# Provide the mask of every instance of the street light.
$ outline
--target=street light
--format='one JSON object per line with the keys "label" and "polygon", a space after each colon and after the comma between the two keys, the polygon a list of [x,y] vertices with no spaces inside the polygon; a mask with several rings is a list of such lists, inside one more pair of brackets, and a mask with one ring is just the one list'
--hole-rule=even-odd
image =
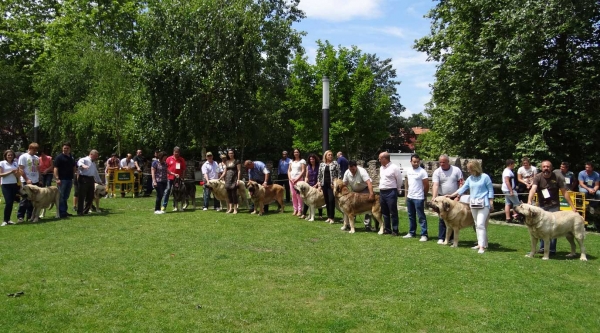
{"label": "street light", "polygon": [[322,80],[323,84],[323,93],[322,116],[322,146],[323,152],[329,150],[329,80],[327,76],[324,76]]}

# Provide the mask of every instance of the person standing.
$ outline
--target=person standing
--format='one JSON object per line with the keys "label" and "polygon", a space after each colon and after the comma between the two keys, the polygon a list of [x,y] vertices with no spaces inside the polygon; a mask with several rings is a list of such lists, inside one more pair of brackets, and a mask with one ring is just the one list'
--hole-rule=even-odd
{"label": "person standing", "polygon": [[[310,153],[308,159],[308,164],[306,170],[305,182],[312,187],[317,188],[318,186],[318,175],[319,171],[320,161],[317,155],[313,153]],[[307,214],[309,208],[308,205],[304,204],[303,215]],[[322,217],[322,209],[320,206],[318,209],[318,218],[321,219]],[[310,219],[310,216],[307,216],[306,219]],[[308,221],[313,221],[312,219]]]}
{"label": "person standing", "polygon": [[[301,156],[299,149],[293,149],[293,160],[289,163],[289,167],[287,172],[289,181],[289,188],[293,189],[296,183],[304,178],[306,171],[306,162]],[[302,219],[304,219],[306,215],[302,214],[303,206],[303,201],[300,195],[293,190],[291,192],[292,196],[292,200],[294,211],[293,215],[298,216]]]}
{"label": "person standing", "polygon": [[238,196],[237,192],[238,186],[238,181],[241,175],[241,165],[240,161],[236,159],[234,151],[230,149],[227,154],[228,154],[227,159],[224,163],[224,172],[221,174],[220,179],[224,179],[225,183],[225,187],[227,192],[227,197],[228,209],[226,213],[230,213],[237,214],[238,204]]}
{"label": "person standing", "polygon": [[[180,156],[180,148],[177,146],[173,148],[173,155],[168,157],[166,161],[167,167],[167,173],[168,183],[167,188],[163,196],[163,203],[161,209],[163,211],[167,208],[168,202],[171,190],[173,187],[175,179],[178,178],[184,179],[184,175],[186,167],[186,163],[184,158]],[[177,207],[175,206],[175,202],[173,202],[173,212],[177,211]]]}
{"label": "person standing", "polygon": [[157,194],[155,202],[155,214],[163,214],[166,212],[161,209],[161,204],[163,197],[165,191],[167,187],[167,167],[166,160],[167,156],[166,152],[159,152],[157,155],[157,159],[152,162],[151,170],[152,182],[153,187],[156,188]]}
{"label": "person standing", "polygon": [[318,188],[322,189],[326,205],[327,217],[326,223],[334,224],[335,208],[335,198],[333,192],[333,182],[341,177],[340,168],[337,162],[333,160],[333,155],[332,151],[328,150],[324,154],[322,163],[320,164],[318,176]]}
{"label": "person standing", "polygon": [[[123,170],[132,170],[132,171],[136,170],[135,162],[133,161],[132,154],[128,153],[125,158],[123,158],[120,162],[120,169]],[[121,197],[125,197],[125,187],[129,187],[131,185],[122,184],[120,185],[121,189]],[[137,177],[135,173],[134,174],[134,189],[136,185],[137,187]]]}
{"label": "person standing", "polygon": [[[270,172],[264,163],[260,161],[255,161],[247,160],[244,162],[244,166],[247,170],[249,179],[254,181],[266,188],[273,184],[272,180],[270,178]],[[254,204],[250,202],[250,213],[254,212]],[[268,203],[263,206],[264,212],[268,212]],[[280,207],[281,210],[284,207]]]}
{"label": "person standing", "polygon": [[97,150],[91,150],[88,156],[78,160],[77,165],[79,176],[79,191],[78,198],[77,215],[81,216],[89,213],[94,197],[94,193],[95,183],[102,184],[102,181],[99,175],[97,167],[95,163],[99,155]]}
{"label": "person standing", "polygon": [[3,221],[1,226],[12,225],[15,223],[10,218],[12,212],[15,199],[19,189],[18,182],[18,178],[20,175],[20,171],[16,160],[14,151],[9,149],[4,152],[3,155],[4,160],[0,162],[0,182],[5,203]]}
{"label": "person standing", "polygon": [[289,164],[291,160],[288,156],[288,152],[283,150],[282,157],[278,163],[278,180],[285,189],[285,195],[287,204],[290,202],[291,189],[290,188],[288,172],[289,168]]}
{"label": "person standing", "polygon": [[[369,194],[368,201],[374,202],[375,198],[371,179],[368,174],[366,170],[362,167],[358,166],[356,161],[352,160],[348,162],[348,169],[345,173],[343,177],[343,181],[344,185],[349,187],[352,192],[363,193]],[[370,214],[366,213],[364,219],[365,231],[371,231],[370,222]]]}
{"label": "person standing", "polygon": [[419,155],[413,154],[410,161],[412,168],[409,168],[406,173],[408,182],[407,200],[406,201],[409,223],[409,232],[402,238],[413,238],[416,234],[416,218],[418,218],[421,229],[421,233],[420,242],[426,242],[428,238],[427,222],[424,209],[426,196],[429,190],[429,181],[427,172],[422,168],[420,166],[421,161]]}
{"label": "person standing", "polygon": [[120,167],[120,161],[116,153],[112,153],[110,158],[106,161],[105,173],[108,187],[108,191],[110,196],[114,197],[115,187],[115,178],[114,180],[115,173]]}
{"label": "person standing", "polygon": [[[552,165],[550,161],[546,160],[541,162],[541,173],[538,173],[534,178],[528,197],[528,204],[532,204],[533,197],[537,192],[538,206],[548,212],[558,212],[560,209],[559,189],[573,211],[577,212],[567,191],[566,185],[563,177],[557,176],[552,170]],[[550,247],[549,251],[550,255],[556,255],[557,238],[550,240]],[[545,244],[543,239],[540,239],[540,251],[543,252]]]}
{"label": "person standing", "polygon": [[[433,172],[432,177],[433,186],[432,191],[432,197],[433,199],[439,196],[447,195],[455,192],[463,184],[463,175],[460,168],[450,165],[450,161],[448,156],[444,154],[441,154],[438,159],[439,167]],[[446,233],[446,225],[444,220],[439,216],[439,225],[438,240],[437,244],[444,244]],[[453,238],[453,232],[451,232],[450,243]]]}
{"label": "person standing", "polygon": [[502,184],[501,189],[505,197],[505,214],[506,222],[508,223],[512,222],[511,213],[510,214],[511,209],[520,204],[518,196],[514,191],[516,187],[513,170],[515,165],[515,161],[511,159],[507,159],[505,163],[506,167],[503,171],[502,176]]}
{"label": "person standing", "polygon": [[343,176],[345,174],[349,167],[349,161],[344,157],[342,152],[340,151],[338,152],[337,153],[337,165],[338,163],[340,170],[340,174]]}
{"label": "person standing", "polygon": [[[136,197],[141,193],[142,189],[139,187],[146,183],[143,181],[144,177],[143,173],[143,169],[146,163],[146,159],[143,155],[142,150],[138,149],[136,152],[136,156],[132,158],[134,165],[134,170],[135,170],[134,174],[135,178],[134,191]],[[147,190],[144,191],[144,196],[150,196],[145,194],[150,192]]]}
{"label": "person standing", "polygon": [[73,215],[68,212],[68,200],[70,195],[73,182],[77,169],[75,161],[71,154],[71,146],[69,142],[64,142],[62,145],[62,152],[54,158],[54,177],[60,192],[60,199],[58,208],[61,219]]}
{"label": "person standing", "polygon": [[[25,185],[35,185],[40,186],[39,161],[37,154],[39,147],[37,143],[34,142],[29,145],[27,153],[21,155],[18,160],[18,165],[21,172],[21,182]],[[31,220],[33,209],[31,201],[26,198],[22,198],[19,204],[17,215],[18,222],[23,222],[24,217],[26,216],[27,220]]]}
{"label": "person standing", "polygon": [[463,186],[448,197],[455,197],[462,194],[468,190],[470,190],[469,202],[472,214],[475,224],[478,244],[471,249],[478,249],[478,254],[483,254],[488,245],[487,230],[487,221],[490,213],[493,209],[494,192],[492,182],[489,176],[483,173],[480,163],[476,160],[472,160],[467,164],[467,168],[470,174]]}
{"label": "person standing", "polygon": [[380,192],[380,200],[381,210],[384,221],[384,234],[390,234],[393,236],[398,236],[399,228],[397,198],[403,182],[402,174],[399,167],[395,164],[391,163],[389,152],[383,152],[379,154],[379,162],[381,163],[380,172],[380,182],[379,186]]}
{"label": "person standing", "polygon": [[[204,182],[204,186],[203,197],[204,205],[203,209],[204,211],[208,210],[209,202],[211,191],[210,187],[207,186],[209,181],[215,179],[219,179],[219,166],[217,162],[213,160],[213,156],[212,152],[206,152],[206,160],[201,169],[202,171]],[[220,211],[220,202],[215,198],[213,201],[214,211]]]}
{"label": "person standing", "polygon": [[41,176],[41,186],[46,187],[51,186],[53,177],[53,171],[54,167],[53,164],[52,157],[46,154],[46,153],[43,149],[39,158],[40,168],[39,168]]}

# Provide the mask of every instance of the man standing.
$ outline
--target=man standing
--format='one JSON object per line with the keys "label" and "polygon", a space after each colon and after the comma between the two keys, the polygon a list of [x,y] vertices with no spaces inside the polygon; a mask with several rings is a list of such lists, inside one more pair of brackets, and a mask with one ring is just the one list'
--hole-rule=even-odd
{"label": "man standing", "polygon": [[[268,169],[264,163],[260,161],[255,161],[247,160],[244,162],[244,166],[247,170],[249,180],[252,180],[260,184],[265,187],[274,184],[270,178],[270,173]],[[251,200],[250,207],[250,213],[254,211],[254,205]],[[264,212],[268,212],[268,203],[264,207]]]}
{"label": "man standing", "polygon": [[[120,169],[123,170],[136,170],[135,162],[134,162],[132,158],[132,154],[128,153],[125,158],[123,158],[120,162]],[[121,197],[125,197],[125,187],[130,185],[121,184]],[[136,186],[138,180],[134,180],[134,186]],[[134,174],[135,179],[137,179],[137,175]]]}
{"label": "man standing", "polygon": [[89,213],[94,197],[94,193],[95,183],[102,184],[102,181],[100,177],[95,163],[98,158],[98,150],[91,150],[89,156],[79,159],[77,166],[79,173],[79,189],[77,211],[77,215],[81,216]]}
{"label": "man standing", "polygon": [[[213,160],[213,156],[212,152],[206,152],[206,162],[202,166],[202,171],[204,182],[204,191],[203,195],[204,203],[204,211],[208,210],[210,196],[211,190],[207,185],[209,181],[215,179],[219,179],[219,166],[217,162]],[[220,202],[214,198],[213,203],[215,211],[220,211]]]}
{"label": "man standing", "polygon": [[64,142],[62,145],[62,153],[56,156],[54,163],[54,176],[60,192],[60,199],[58,208],[60,217],[64,218],[68,216],[72,216],[72,214],[68,213],[68,199],[70,195],[74,177],[77,170],[75,161],[71,155],[71,146],[69,142]]}
{"label": "man standing", "polygon": [[[544,160],[541,165],[541,173],[539,173],[534,177],[528,198],[528,204],[531,204],[535,193],[537,192],[538,203],[539,207],[549,212],[556,212],[560,210],[560,205],[559,190],[561,191],[563,196],[573,211],[578,212],[573,204],[565,186],[564,179],[552,172],[552,165],[550,161]],[[552,239],[550,245],[550,255],[556,254],[556,249],[557,239]],[[544,251],[544,241],[540,238],[540,251]]]}
{"label": "man standing", "polygon": [[407,202],[406,200],[409,222],[409,233],[402,238],[413,238],[416,234],[416,218],[418,215],[419,222],[421,229],[421,236],[420,241],[425,243],[428,239],[427,224],[424,209],[425,197],[429,190],[429,185],[428,174],[424,169],[420,167],[420,156],[413,154],[410,161],[412,167],[407,170],[408,187],[407,198]]}
{"label": "man standing", "polygon": [[[586,197],[591,197],[596,200],[600,200],[600,175],[596,172],[594,170],[593,164],[590,162],[585,162],[585,170],[581,171],[578,176],[579,188],[579,192],[586,193]],[[595,214],[595,209],[599,202],[597,201],[592,201],[589,206],[589,211],[592,215]]]}
{"label": "man standing", "polygon": [[[432,198],[439,196],[449,195],[455,192],[462,185],[463,179],[462,171],[457,167],[450,165],[449,157],[444,154],[438,158],[439,166],[432,174],[433,189]],[[440,216],[439,221],[438,244],[444,244],[446,233],[446,225],[443,219]],[[449,240],[452,241],[454,235],[452,235]],[[460,200],[457,196],[456,201]]]}
{"label": "man standing", "polygon": [[[141,185],[147,183],[142,181],[138,181],[138,180],[142,180],[144,179],[143,174],[143,169],[145,165],[146,161],[145,157],[143,156],[142,152],[143,151],[138,149],[136,152],[136,156],[132,159],[134,163],[135,171],[134,175],[136,180],[135,181],[134,188],[135,196],[138,196],[142,189],[139,189],[138,184],[140,184]],[[145,190],[144,196],[149,196],[148,191],[149,190]]]}
{"label": "man standing", "polygon": [[505,216],[506,222],[510,223],[512,220],[510,212],[512,205],[512,209],[520,204],[518,197],[514,191],[516,187],[514,178],[515,178],[513,171],[515,165],[515,161],[511,159],[506,159],[506,167],[503,171],[502,176],[502,184],[501,189],[505,197]]}
{"label": "man standing", "polygon": [[384,234],[390,234],[393,236],[398,236],[398,214],[397,197],[403,181],[401,172],[398,166],[390,162],[390,157],[388,152],[382,152],[379,156],[379,160],[381,164],[380,171],[380,182],[379,186],[380,192],[380,200],[381,210],[384,221]]}
{"label": "man standing", "polygon": [[342,152],[340,150],[337,154],[337,163],[339,164],[340,168],[340,174],[343,175],[345,174],[349,167],[349,161],[344,157]]}
{"label": "man standing", "polygon": [[[20,156],[17,163],[21,173],[21,181],[23,185],[35,185],[40,186],[39,161],[37,154],[39,147],[37,143],[33,142],[28,147],[28,151]],[[26,216],[27,220],[31,220],[33,209],[32,203],[28,199],[23,197],[20,202],[17,214],[18,223],[23,222],[24,217]]]}
{"label": "man standing", "polygon": [[564,179],[567,190],[572,191],[577,191],[577,187],[578,183],[576,178],[573,172],[569,170],[570,166],[571,165],[567,162],[562,162],[560,166],[560,169],[555,169],[553,172],[558,176],[562,176]]}
{"label": "man standing", "polygon": [[[356,161],[352,160],[348,162],[348,169],[345,173],[343,177],[343,182],[346,186],[350,187],[351,191],[359,193],[369,193],[369,201],[374,201],[375,198],[372,185],[372,181],[367,172],[363,167],[357,166]],[[367,231],[371,231],[370,222],[370,214],[365,214],[364,220],[365,230]]]}
{"label": "man standing", "polygon": [[[167,177],[168,181],[167,188],[163,196],[163,203],[161,209],[162,212],[166,209],[171,190],[173,187],[175,178],[179,178],[184,179],[185,172],[186,168],[186,163],[183,157],[180,156],[180,148],[176,146],[173,150],[173,155],[168,157],[166,161],[167,167]],[[177,211],[177,208],[173,202],[173,211]]]}
{"label": "man standing", "polygon": [[290,193],[289,179],[288,174],[289,164],[291,160],[288,156],[288,152],[283,150],[282,157],[278,163],[278,182],[283,183],[282,186],[284,186],[285,190],[286,202],[289,203],[290,201],[290,197],[291,191]]}

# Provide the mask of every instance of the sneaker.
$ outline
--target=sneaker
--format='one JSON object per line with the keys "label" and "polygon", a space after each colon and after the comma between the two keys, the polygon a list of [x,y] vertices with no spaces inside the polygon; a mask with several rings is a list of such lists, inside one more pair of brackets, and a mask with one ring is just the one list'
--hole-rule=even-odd
{"label": "sneaker", "polygon": [[392,231],[391,235],[395,237],[399,236],[398,232],[396,231]]}
{"label": "sneaker", "polygon": [[215,207],[215,211],[220,212],[221,210],[220,206],[219,208],[218,206],[216,209]]}
{"label": "sneaker", "polygon": [[407,239],[411,238],[413,238],[416,236],[414,236],[409,233],[402,237],[403,238]]}
{"label": "sneaker", "polygon": [[0,223],[0,226],[5,226],[9,224],[5,221],[4,223],[3,221],[1,225]]}
{"label": "sneaker", "polygon": [[174,207],[172,211],[175,212],[179,211],[178,210],[177,207]]}
{"label": "sneaker", "polygon": [[444,241],[445,240],[440,239],[436,242],[438,243],[436,244],[443,245]]}
{"label": "sneaker", "polygon": [[154,210],[154,214],[161,214],[161,211],[160,210],[156,210],[155,212]]}
{"label": "sneaker", "polygon": [[164,214],[167,213],[163,210],[161,210],[159,214]]}
{"label": "sneaker", "polygon": [[17,223],[23,223],[24,219],[23,221],[23,218],[18,218]]}
{"label": "sneaker", "polygon": [[424,242],[428,241],[428,237],[426,236],[421,236],[420,240],[418,241],[423,242]]}
{"label": "sneaker", "polygon": [[479,248],[479,246],[477,245],[474,246],[470,248],[474,250],[480,249]]}
{"label": "sneaker", "polygon": [[207,211],[208,210],[205,206],[203,209],[203,211]]}
{"label": "sneaker", "polygon": [[483,254],[485,252],[483,248],[482,248],[480,249],[479,249],[478,253],[481,254]]}
{"label": "sneaker", "polygon": [[9,220],[10,221],[5,222],[9,225],[14,225],[15,223]]}

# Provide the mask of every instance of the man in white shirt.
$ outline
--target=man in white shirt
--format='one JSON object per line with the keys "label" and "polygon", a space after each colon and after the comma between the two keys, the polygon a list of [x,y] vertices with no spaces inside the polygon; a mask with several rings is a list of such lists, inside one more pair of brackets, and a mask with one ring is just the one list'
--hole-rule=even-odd
{"label": "man in white shirt", "polygon": [[520,204],[519,199],[517,195],[514,191],[516,187],[515,181],[514,179],[515,177],[513,172],[515,164],[515,161],[511,159],[506,159],[506,167],[503,171],[502,176],[502,184],[501,189],[505,197],[505,214],[506,222],[512,222],[510,211],[511,209]]}
{"label": "man in white shirt", "polygon": [[[356,161],[352,160],[348,164],[348,170],[344,173],[343,180],[344,185],[348,186],[353,192],[364,193],[369,193],[369,200],[373,201],[375,198],[372,185],[372,181],[367,172],[363,167],[357,166]],[[371,231],[370,222],[370,214],[365,214],[364,220],[365,230],[367,231]]]}
{"label": "man in white shirt", "polygon": [[403,180],[401,171],[397,165],[391,163],[389,153],[383,151],[379,156],[379,160],[381,164],[380,171],[380,182],[379,186],[380,192],[380,200],[381,210],[384,221],[384,234],[390,234],[393,236],[398,236],[398,227],[399,229],[397,199],[400,188],[401,189]]}
{"label": "man in white shirt", "polygon": [[[529,193],[531,187],[533,183],[533,179],[537,172],[536,167],[531,165],[530,160],[525,156],[522,160],[522,165],[517,171],[518,189],[518,193]],[[527,199],[528,195],[522,195],[524,201]]]}
{"label": "man in white shirt", "polygon": [[408,181],[407,202],[406,200],[409,222],[409,232],[402,238],[412,238],[416,236],[416,218],[418,215],[419,222],[421,229],[421,236],[420,241],[425,243],[428,239],[427,226],[427,222],[424,210],[425,198],[429,190],[429,185],[428,174],[424,169],[420,167],[420,157],[415,154],[411,156],[411,166],[413,166],[406,171]]}
{"label": "man in white shirt", "polygon": [[[121,159],[120,164],[120,169],[123,170],[136,170],[136,166],[131,154],[130,153],[126,155],[126,158]],[[125,187],[131,185],[122,184],[120,185],[121,189],[121,197],[125,197]],[[137,179],[138,175],[134,173],[134,183],[138,184],[137,183]]]}
{"label": "man in white shirt", "polygon": [[[36,155],[40,146],[37,143],[33,142],[28,147],[28,151],[20,156],[18,160],[18,166],[21,172],[20,180],[23,185],[35,185],[40,186],[39,159]],[[18,223],[23,222],[26,215],[28,221],[32,219],[33,207],[31,201],[24,197],[20,199],[17,215]]]}
{"label": "man in white shirt", "polygon": [[[204,205],[203,211],[209,210],[208,209],[211,190],[207,185],[210,180],[219,178],[219,166],[217,162],[213,160],[213,156],[212,152],[206,152],[206,160],[203,164],[201,169],[202,171],[204,182],[204,193],[203,195]],[[219,200],[214,199],[213,202],[214,208],[216,211],[220,211],[220,204]]]}
{"label": "man in white shirt", "polygon": [[102,181],[99,175],[95,162],[98,158],[98,150],[91,150],[89,156],[79,159],[77,163],[77,169],[79,173],[78,180],[79,184],[78,189],[78,194],[77,215],[82,216],[80,215],[88,214],[94,198],[94,193],[95,183],[102,184]]}
{"label": "man in white shirt", "polygon": [[[463,184],[463,176],[460,168],[450,165],[449,157],[444,154],[439,157],[438,161],[440,166],[433,172],[432,177],[433,186],[432,193],[432,198],[436,198],[438,196],[448,195],[454,193]],[[444,244],[446,233],[446,225],[443,219],[440,216],[439,221],[438,244]],[[450,238],[451,242],[453,238],[453,233]],[[459,197],[455,198],[458,202]]]}

